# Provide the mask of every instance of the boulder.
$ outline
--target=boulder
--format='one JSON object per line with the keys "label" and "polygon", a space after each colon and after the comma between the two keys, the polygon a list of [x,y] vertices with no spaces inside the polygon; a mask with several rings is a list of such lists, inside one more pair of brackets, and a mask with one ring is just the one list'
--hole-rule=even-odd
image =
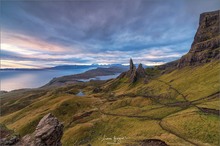
{"label": "boulder", "polygon": [[1,139],[0,141],[0,145],[3,146],[14,145],[18,142],[19,142],[20,139],[19,135],[14,135],[8,139]]}
{"label": "boulder", "polygon": [[17,145],[32,146],[61,146],[61,140],[63,133],[63,124],[60,123],[57,118],[50,113],[49,113],[42,118],[37,126],[37,127],[34,133],[33,134],[24,136],[21,140]]}
{"label": "boulder", "polygon": [[98,93],[102,91],[102,89],[98,87],[94,89],[93,88],[93,93]]}
{"label": "boulder", "polygon": [[41,146],[46,145],[61,146],[61,141],[60,143],[63,133],[63,124],[60,123],[57,118],[53,116],[53,115],[49,113],[41,119],[41,120],[37,126],[35,133],[34,131],[35,140],[35,144]]}

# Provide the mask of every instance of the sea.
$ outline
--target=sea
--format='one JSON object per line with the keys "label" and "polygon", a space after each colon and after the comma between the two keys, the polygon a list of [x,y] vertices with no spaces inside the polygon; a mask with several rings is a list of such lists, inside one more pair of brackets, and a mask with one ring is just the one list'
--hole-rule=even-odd
{"label": "sea", "polygon": [[[46,84],[51,80],[56,77],[61,77],[61,76],[77,74],[82,73],[88,70],[95,69],[94,67],[88,68],[90,67],[86,68],[82,68],[66,69],[61,70],[61,69],[52,69],[32,70],[0,70],[0,82],[1,80],[0,86],[0,90],[5,91],[9,91],[18,89],[29,88],[35,88],[40,87]],[[93,78],[84,80],[82,79],[79,81],[88,81],[92,79],[101,80],[106,80],[117,77],[119,75],[117,74],[115,75],[104,76],[100,76]]]}

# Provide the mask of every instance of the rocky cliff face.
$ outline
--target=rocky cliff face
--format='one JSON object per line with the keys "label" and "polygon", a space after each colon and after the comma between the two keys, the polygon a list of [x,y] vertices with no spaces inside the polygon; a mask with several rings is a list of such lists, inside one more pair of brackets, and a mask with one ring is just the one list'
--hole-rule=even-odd
{"label": "rocky cliff face", "polygon": [[134,60],[130,59],[130,69],[126,72],[122,73],[119,77],[120,78],[126,77],[130,79],[128,80],[132,83],[136,82],[137,80],[141,78],[145,78],[146,74],[144,69],[142,65],[143,64],[139,64],[138,68],[136,70],[135,64],[134,66],[133,61]]}
{"label": "rocky cliff face", "polygon": [[198,28],[189,52],[180,59],[177,66],[179,67],[183,67],[189,65],[195,65],[212,61],[220,58],[220,46],[219,48],[220,40],[220,28],[219,30],[220,24],[220,10],[216,11],[203,13],[200,16],[199,26]]}
{"label": "rocky cliff face", "polygon": [[142,64],[139,64],[139,65],[136,72],[137,72],[137,78],[144,78],[146,75],[144,68],[143,68]]}
{"label": "rocky cliff face", "polygon": [[131,83],[132,81],[132,83],[136,81],[136,76],[137,76],[136,72],[136,68],[134,64],[133,65],[133,61],[134,60],[130,59],[130,68],[128,72],[126,73],[126,77],[128,77],[130,81]]}
{"label": "rocky cliff face", "polygon": [[61,140],[63,133],[63,124],[60,123],[56,117],[49,113],[42,118],[37,126],[37,127],[34,133],[33,134],[24,136],[18,144],[17,142],[17,146],[55,146],[61,146]]}

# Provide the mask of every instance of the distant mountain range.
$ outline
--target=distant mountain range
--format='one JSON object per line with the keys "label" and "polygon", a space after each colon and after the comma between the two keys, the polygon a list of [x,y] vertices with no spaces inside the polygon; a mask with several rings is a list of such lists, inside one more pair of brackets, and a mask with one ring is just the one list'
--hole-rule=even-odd
{"label": "distant mountain range", "polygon": [[[1,70],[56,70],[71,69],[81,69],[95,67],[104,67],[102,68],[108,67],[113,65],[103,65],[93,64],[91,65],[61,65],[52,67],[44,68],[10,68],[0,69]],[[115,65],[117,65],[116,63]]]}
{"label": "distant mountain range", "polygon": [[[90,65],[61,65],[53,67],[45,68],[36,68],[38,69],[32,68],[10,68],[0,69],[1,70],[17,70],[24,71],[29,70],[27,71],[36,70],[62,70],[77,69],[82,69],[94,67],[95,68],[101,68],[116,67],[125,67],[127,66],[128,68],[128,65],[117,64],[101,65],[96,64],[92,64]],[[143,65],[144,67],[148,67],[149,66]],[[138,66],[138,64],[135,64],[135,66]]]}

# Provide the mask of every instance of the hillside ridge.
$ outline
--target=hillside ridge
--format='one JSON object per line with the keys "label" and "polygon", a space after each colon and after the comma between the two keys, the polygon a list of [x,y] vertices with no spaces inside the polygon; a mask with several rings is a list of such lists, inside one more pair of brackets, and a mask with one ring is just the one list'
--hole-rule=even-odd
{"label": "hillside ridge", "polygon": [[183,67],[189,65],[196,65],[198,64],[210,62],[214,60],[220,59],[220,45],[219,47],[220,41],[220,28],[219,30],[220,24],[220,10],[216,10],[218,11],[207,12],[203,13],[200,15],[199,26],[195,35],[194,40],[191,46],[191,48],[187,54],[181,57],[181,58],[178,62],[178,67]]}
{"label": "hillside ridge", "polygon": [[[56,132],[50,131],[46,138],[48,140],[54,142],[53,136],[57,134],[63,146],[75,145],[90,146],[105,146],[111,143],[123,146],[149,145],[158,146],[163,146],[167,145],[172,146],[183,145],[181,146],[205,145],[216,146],[220,144],[219,138],[220,120],[219,122],[220,100],[219,63],[218,54],[208,58],[206,51],[215,53],[218,48],[214,45],[205,45],[202,47],[198,47],[199,43],[211,42],[220,36],[214,30],[213,34],[208,34],[208,29],[219,29],[216,25],[219,20],[215,12],[201,14],[201,24],[196,35],[190,51],[184,56],[180,60],[174,61],[162,66],[144,69],[141,64],[136,68],[131,58],[130,61],[130,67],[128,71],[122,73],[115,79],[104,81],[76,82],[68,84],[59,84],[50,88],[44,87],[36,89],[20,90],[5,93],[1,95],[1,106],[0,129],[3,134],[0,138],[0,144],[8,140],[13,140],[15,134],[19,134],[22,141],[25,135],[34,135],[41,119],[51,113],[58,122],[54,126],[60,125],[60,129]],[[61,83],[77,77],[86,75],[77,75],[54,79],[55,83]],[[42,126],[48,127],[47,123],[43,122]],[[121,140],[114,141],[114,137]],[[84,94],[81,96],[78,95],[79,92]],[[106,73],[111,70],[106,69]],[[208,16],[207,21],[205,16]],[[44,132],[48,130],[43,129]]]}

